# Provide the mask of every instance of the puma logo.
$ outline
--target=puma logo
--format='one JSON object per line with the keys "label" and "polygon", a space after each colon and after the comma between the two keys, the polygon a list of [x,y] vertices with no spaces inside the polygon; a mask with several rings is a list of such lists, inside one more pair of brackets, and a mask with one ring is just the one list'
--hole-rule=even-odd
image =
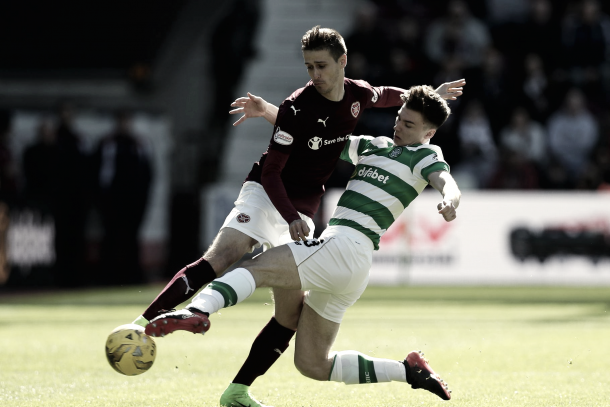
{"label": "puma logo", "polygon": [[191,291],[193,291],[195,290],[191,288],[188,282],[188,280],[186,276],[184,275],[180,277],[185,281],[186,286],[187,286],[185,294],[188,294],[190,290]]}
{"label": "puma logo", "polygon": [[291,107],[292,110],[293,108],[294,114],[295,116],[297,112],[301,110],[302,109],[296,109],[293,104]]}
{"label": "puma logo", "polygon": [[274,351],[278,353],[280,355],[282,355],[281,349],[280,351],[278,348],[275,348]]}
{"label": "puma logo", "polygon": [[318,118],[318,122],[324,123],[323,124],[325,128],[326,126],[326,121],[327,121],[329,117],[328,116],[325,120],[319,119]]}

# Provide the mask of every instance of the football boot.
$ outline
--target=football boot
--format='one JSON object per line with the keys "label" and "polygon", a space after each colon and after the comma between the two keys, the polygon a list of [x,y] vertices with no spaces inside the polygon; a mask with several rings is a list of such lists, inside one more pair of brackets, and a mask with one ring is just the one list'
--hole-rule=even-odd
{"label": "football boot", "polygon": [[427,360],[423,358],[423,353],[420,351],[411,351],[403,362],[405,366],[407,382],[410,384],[413,389],[425,389],[445,400],[450,400],[451,396],[451,392],[448,388],[448,386],[432,369],[428,364]]}
{"label": "football boot", "polygon": [[195,309],[185,308],[180,310],[167,312],[158,316],[151,320],[149,324],[145,327],[146,334],[155,337],[162,337],[175,331],[180,330],[191,332],[197,334],[204,334],[210,329],[210,322],[207,314],[201,312]]}
{"label": "football boot", "polygon": [[255,399],[250,395],[248,390],[249,386],[244,385],[235,383],[231,383],[227,389],[225,390],[220,399],[220,407],[271,407],[263,404]]}

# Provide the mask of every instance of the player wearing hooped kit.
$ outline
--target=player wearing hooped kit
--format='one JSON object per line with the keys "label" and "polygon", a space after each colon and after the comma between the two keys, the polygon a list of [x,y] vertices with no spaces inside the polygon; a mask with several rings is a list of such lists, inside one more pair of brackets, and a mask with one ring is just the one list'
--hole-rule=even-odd
{"label": "player wearing hooped kit", "polygon": [[[144,326],[161,312],[171,309],[190,298],[206,284],[225,273],[226,269],[256,247],[262,246],[266,249],[294,240],[306,241],[313,232],[314,227],[311,217],[317,211],[324,189],[323,185],[330,176],[341,151],[364,109],[372,107],[400,106],[403,89],[388,87],[374,87],[363,81],[348,80],[344,76],[344,69],[347,63],[347,51],[342,36],[334,30],[317,26],[306,32],[301,41],[304,60],[311,81],[288,98],[279,109],[252,95],[236,100],[232,114],[245,114],[236,124],[250,117],[264,117],[276,126],[269,147],[247,177],[236,203],[210,247],[200,259],[180,270],[135,322]],[[257,402],[249,397],[247,387],[270,367],[287,347],[296,330],[303,301],[303,292],[274,288],[275,314],[254,341],[250,355],[225,393],[240,399],[239,403],[257,407]],[[436,90],[444,99],[457,99],[462,93],[463,80],[443,84]]]}
{"label": "player wearing hooped kit", "polygon": [[147,328],[148,334],[163,335],[178,330],[197,332],[203,324],[209,329],[208,316],[222,308],[236,304],[251,295],[256,287],[279,287],[283,289],[306,290],[305,304],[299,319],[295,349],[295,365],[302,374],[312,379],[337,381],[351,384],[396,381],[409,383],[414,388],[423,388],[446,400],[451,397],[447,386],[430,367],[419,352],[410,352],[403,361],[375,358],[353,351],[330,352],[344,313],[360,296],[366,287],[373,253],[378,247],[380,237],[409,204],[429,184],[442,193],[444,199],[437,207],[446,222],[455,219],[461,194],[438,147],[429,144],[430,139],[447,118],[450,111],[446,103],[429,86],[419,86],[410,89],[396,120],[394,138],[351,137],[340,158],[356,164],[356,169],[327,227],[318,240],[295,242],[269,250],[256,258],[245,262],[242,267],[213,282],[196,297],[186,309],[165,314],[153,320]]}

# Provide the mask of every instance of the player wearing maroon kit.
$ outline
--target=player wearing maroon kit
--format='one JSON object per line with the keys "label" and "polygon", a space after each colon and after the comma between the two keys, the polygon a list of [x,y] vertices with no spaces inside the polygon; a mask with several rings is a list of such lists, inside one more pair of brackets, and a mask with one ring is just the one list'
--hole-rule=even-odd
{"label": "player wearing maroon kit", "polygon": [[[386,87],[373,87],[363,81],[353,81],[344,77],[344,69],[347,63],[345,43],[339,33],[331,29],[321,29],[317,26],[308,31],[302,39],[302,48],[305,62],[311,81],[303,88],[296,91],[278,108],[255,97],[238,99],[234,113],[245,113],[236,125],[249,117],[263,116],[275,125],[270,145],[259,162],[255,163],[242,188],[235,207],[226,220],[211,246],[200,259],[180,271],[176,275],[136,322],[144,326],[161,311],[173,308],[193,295],[204,285],[223,274],[228,267],[256,247],[270,248],[294,240],[306,241],[314,227],[311,217],[317,211],[324,188],[324,183],[330,176],[342,150],[364,109],[372,107],[389,107],[403,105],[400,96],[405,89]],[[296,329],[305,294],[301,291],[274,289],[275,314],[256,339],[248,358],[228,390],[238,393],[239,401],[229,405],[255,406],[260,405],[249,397],[247,387],[260,375],[264,374],[286,348]],[[462,80],[441,85],[436,91],[447,99],[454,99],[461,94]],[[146,325],[147,333],[154,333],[153,327]],[[202,325],[201,332],[208,331]]]}

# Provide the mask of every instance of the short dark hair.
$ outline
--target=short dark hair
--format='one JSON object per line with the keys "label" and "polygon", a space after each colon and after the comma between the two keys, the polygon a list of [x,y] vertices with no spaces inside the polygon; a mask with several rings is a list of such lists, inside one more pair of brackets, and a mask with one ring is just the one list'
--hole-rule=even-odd
{"label": "short dark hair", "polygon": [[412,86],[406,93],[400,96],[406,108],[416,111],[421,113],[425,124],[433,128],[437,129],[442,126],[452,112],[447,103],[431,86],[425,85]]}
{"label": "short dark hair", "polygon": [[344,39],[336,30],[329,28],[321,28],[317,25],[305,33],[301,40],[302,46],[302,51],[307,51],[328,50],[332,57],[336,62],[343,54],[347,54],[347,50]]}

